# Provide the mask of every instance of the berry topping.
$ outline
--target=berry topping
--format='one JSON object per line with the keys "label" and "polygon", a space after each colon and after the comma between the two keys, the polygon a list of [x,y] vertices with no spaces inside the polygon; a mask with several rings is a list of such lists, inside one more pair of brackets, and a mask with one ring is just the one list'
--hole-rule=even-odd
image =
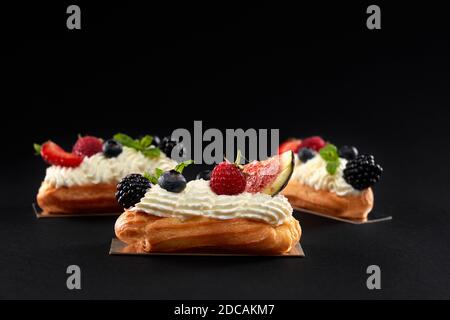
{"label": "berry topping", "polygon": [[278,149],[278,154],[281,154],[287,151],[292,151],[296,154],[299,150],[302,144],[302,141],[299,139],[289,139],[280,145]]}
{"label": "berry topping", "polygon": [[149,188],[151,188],[151,184],[149,180],[140,174],[129,174],[121,180],[117,186],[117,191],[115,196],[120,205],[126,209],[132,207],[142,199]]}
{"label": "berry topping", "polygon": [[122,146],[120,143],[113,139],[108,139],[103,145],[103,153],[105,157],[109,158],[116,157],[120,154],[122,153]]}
{"label": "berry topping", "polygon": [[210,186],[215,193],[219,195],[235,195],[244,192],[246,185],[246,178],[239,167],[234,163],[225,161],[215,166],[215,167],[211,173]]}
{"label": "berry topping", "polygon": [[80,165],[84,158],[75,154],[64,151],[60,146],[51,141],[49,141],[45,143],[40,147],[40,153],[44,160],[48,163],[52,165],[67,167],[76,167]]}
{"label": "berry topping", "polygon": [[196,177],[196,179],[210,180],[211,178],[211,170],[205,170],[200,172],[199,172]]}
{"label": "berry topping", "polygon": [[152,145],[155,147],[159,147],[160,143],[161,143],[161,141],[159,137],[159,136],[154,135],[151,144]]}
{"label": "berry topping", "polygon": [[340,157],[348,160],[352,160],[356,158],[358,155],[358,150],[353,146],[349,146],[345,145],[341,147],[340,147],[338,151]]}
{"label": "berry topping", "polygon": [[163,173],[158,179],[158,183],[160,187],[170,192],[178,193],[184,190],[186,186],[187,183],[185,177],[178,171],[174,170],[170,170]]}
{"label": "berry topping", "polygon": [[[165,153],[168,157],[171,157],[172,151],[177,144],[178,144],[176,141],[172,140],[170,136],[166,136],[168,137],[163,138],[159,145],[159,149]],[[181,148],[179,152],[179,156],[182,157],[184,153],[184,148]]]}
{"label": "berry topping", "polygon": [[298,156],[301,161],[302,162],[304,163],[313,158],[314,158],[317,153],[313,150],[309,148],[301,148],[299,151]]}
{"label": "berry topping", "polygon": [[101,139],[91,136],[85,136],[79,138],[73,147],[72,152],[77,155],[81,156],[85,156],[89,157],[94,155],[94,154],[102,152],[103,147],[103,143]]}
{"label": "berry topping", "polygon": [[302,147],[312,149],[318,152],[321,149],[326,145],[326,143],[321,137],[317,136],[313,136],[305,139],[302,141]]}
{"label": "berry topping", "polygon": [[368,188],[373,185],[379,181],[383,170],[381,166],[375,163],[373,155],[361,155],[352,160],[348,161],[343,172],[343,176],[346,182],[350,184],[354,188],[358,190],[362,190]]}

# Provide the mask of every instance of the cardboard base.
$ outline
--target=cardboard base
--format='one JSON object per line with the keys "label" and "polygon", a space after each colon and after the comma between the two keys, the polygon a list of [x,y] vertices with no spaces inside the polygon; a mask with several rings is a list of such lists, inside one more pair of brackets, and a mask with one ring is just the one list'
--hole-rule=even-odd
{"label": "cardboard base", "polygon": [[44,218],[61,218],[82,217],[89,217],[110,216],[118,216],[123,212],[113,213],[90,213],[70,214],[47,214],[42,211],[35,203],[32,203],[32,205],[33,211],[37,219]]}
{"label": "cardboard base", "polygon": [[339,221],[357,225],[387,221],[392,220],[392,216],[382,215],[377,214],[372,212],[373,213],[370,213],[366,221],[360,221],[341,218],[324,214],[304,209],[298,208],[293,207],[294,210],[307,213],[326,218]]}
{"label": "cardboard base", "polygon": [[297,243],[288,253],[275,255],[266,255],[244,254],[222,253],[210,253],[204,252],[200,253],[196,252],[188,253],[190,252],[176,253],[158,253],[150,252],[152,253],[143,252],[139,252],[130,246],[116,238],[112,238],[111,245],[109,253],[111,255],[128,255],[151,256],[259,256],[282,257],[306,257],[300,243]]}

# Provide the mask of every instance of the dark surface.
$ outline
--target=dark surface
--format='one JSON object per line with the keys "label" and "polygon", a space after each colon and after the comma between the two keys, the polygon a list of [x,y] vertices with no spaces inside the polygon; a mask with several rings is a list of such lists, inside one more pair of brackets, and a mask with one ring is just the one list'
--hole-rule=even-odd
{"label": "dark surface", "polygon": [[[83,28],[78,34],[65,29],[65,4],[10,9],[0,23],[6,49],[2,53],[2,105],[5,109],[0,129],[3,139],[0,197],[0,297],[5,298],[287,298],[450,298],[450,222],[448,125],[449,121],[449,41],[446,11],[437,5],[382,5],[382,30],[372,32],[365,28],[365,4],[277,6],[270,2],[262,2],[255,6],[168,5],[124,6],[82,4]],[[120,131],[135,135],[147,132],[164,136],[177,127],[192,128],[194,120],[203,120],[204,128],[280,128],[281,138],[319,134],[338,145],[355,144],[362,153],[372,153],[385,169],[381,182],[375,188],[377,213],[393,215],[393,221],[361,226],[351,225],[303,214],[298,216],[304,231],[302,245],[307,255],[306,259],[244,258],[131,257],[108,256],[109,243],[113,233],[114,218],[35,219],[30,207],[46,169],[42,160],[32,156],[32,143],[52,139],[69,149],[79,133],[98,135],[107,138]],[[66,266],[77,263],[82,269],[82,291],[66,290]],[[382,291],[369,291],[366,287],[366,267],[372,264],[380,265],[382,272]],[[190,167],[186,174],[192,178],[202,168]]]}

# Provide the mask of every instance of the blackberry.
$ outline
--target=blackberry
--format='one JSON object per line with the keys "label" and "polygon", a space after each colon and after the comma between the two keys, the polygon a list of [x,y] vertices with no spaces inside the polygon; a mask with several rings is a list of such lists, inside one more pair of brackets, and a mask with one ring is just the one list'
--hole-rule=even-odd
{"label": "blackberry", "polygon": [[143,198],[147,190],[151,188],[151,184],[149,180],[140,174],[129,174],[121,180],[117,186],[116,198],[120,205],[126,209],[131,207],[140,201],[141,198]]}
{"label": "blackberry", "polygon": [[201,179],[209,181],[211,177],[211,170],[206,170],[199,172],[196,176],[196,180]]}
{"label": "blackberry", "polygon": [[[177,146],[178,143],[176,141],[172,140],[170,136],[168,136],[163,138],[159,145],[159,149],[163,152],[169,157],[171,157],[171,154],[174,147]],[[181,148],[179,154],[180,157],[182,157],[184,153],[184,148]]]}
{"label": "blackberry", "polygon": [[348,161],[344,170],[343,171],[343,176],[346,182],[350,184],[354,188],[358,190],[363,190],[373,185],[379,181],[383,170],[381,166],[375,163],[374,157],[371,155],[361,155],[352,160]]}

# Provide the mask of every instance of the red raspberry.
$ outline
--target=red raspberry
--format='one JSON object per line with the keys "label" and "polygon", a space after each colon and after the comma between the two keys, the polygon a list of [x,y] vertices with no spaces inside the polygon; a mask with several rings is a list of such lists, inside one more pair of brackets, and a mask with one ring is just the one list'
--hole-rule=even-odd
{"label": "red raspberry", "polygon": [[211,189],[218,195],[235,195],[244,192],[246,185],[246,180],[245,176],[236,164],[228,162],[222,162],[216,166],[213,170],[211,174],[210,185]]}
{"label": "red raspberry", "polygon": [[297,153],[300,148],[301,146],[302,148],[302,140],[298,139],[289,139],[281,144],[278,149],[278,154],[281,154],[287,151],[292,151],[295,153]]}
{"label": "red raspberry", "polygon": [[52,141],[48,141],[42,145],[41,150],[41,155],[46,162],[52,165],[67,167],[76,167],[80,165],[83,160],[83,157],[65,151],[59,146]]}
{"label": "red raspberry", "polygon": [[103,144],[102,140],[98,138],[91,136],[85,136],[79,138],[73,147],[72,152],[77,155],[80,156],[85,156],[89,157],[95,154],[102,152]]}
{"label": "red raspberry", "polygon": [[318,152],[321,149],[326,145],[326,143],[321,137],[317,136],[313,136],[305,139],[303,139],[301,148],[307,148],[312,149]]}

